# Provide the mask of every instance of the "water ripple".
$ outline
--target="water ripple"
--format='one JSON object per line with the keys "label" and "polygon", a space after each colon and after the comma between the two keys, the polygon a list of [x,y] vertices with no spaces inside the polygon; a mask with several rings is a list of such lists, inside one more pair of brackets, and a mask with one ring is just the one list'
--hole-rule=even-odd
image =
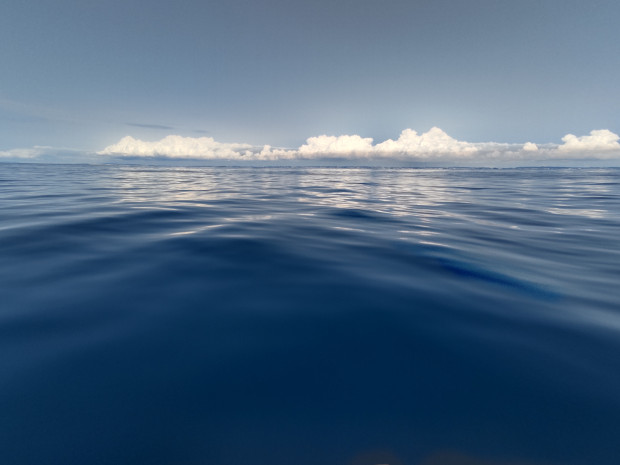
{"label": "water ripple", "polygon": [[414,464],[449,459],[494,464],[520,460],[525,464],[615,465],[620,449],[616,436],[620,425],[620,235],[620,170],[610,169],[428,170],[347,168],[169,168],[122,166],[4,165],[0,165],[0,426],[0,447],[5,463],[102,463],[337,464],[382,457]]}

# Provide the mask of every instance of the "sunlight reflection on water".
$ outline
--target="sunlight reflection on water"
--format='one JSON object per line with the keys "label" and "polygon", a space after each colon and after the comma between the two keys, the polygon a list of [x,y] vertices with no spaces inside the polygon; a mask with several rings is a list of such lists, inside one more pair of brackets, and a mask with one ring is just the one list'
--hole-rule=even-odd
{"label": "sunlight reflection on water", "polygon": [[0,449],[7,463],[339,464],[364,460],[441,465],[495,464],[615,465],[620,449],[615,433],[620,429],[620,291],[616,283],[620,274],[620,169],[522,169],[516,170],[313,168],[172,168],[168,167],[0,165],[0,291],[3,299],[0,314]]}

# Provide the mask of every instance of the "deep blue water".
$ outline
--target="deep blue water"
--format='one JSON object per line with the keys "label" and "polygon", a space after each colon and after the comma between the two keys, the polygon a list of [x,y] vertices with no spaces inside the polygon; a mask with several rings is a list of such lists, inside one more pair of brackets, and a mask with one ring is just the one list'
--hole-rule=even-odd
{"label": "deep blue water", "polygon": [[250,465],[499,464],[616,465],[620,459],[620,169],[439,169],[197,168],[0,164],[0,464],[179,464]]}

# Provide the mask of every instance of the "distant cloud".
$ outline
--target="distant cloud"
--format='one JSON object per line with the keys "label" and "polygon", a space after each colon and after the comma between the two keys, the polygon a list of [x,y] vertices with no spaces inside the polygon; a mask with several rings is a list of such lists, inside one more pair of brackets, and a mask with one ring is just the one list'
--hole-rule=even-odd
{"label": "distant cloud", "polygon": [[308,138],[305,144],[299,147],[296,151],[300,156],[305,157],[314,158],[323,156],[344,155],[348,156],[359,155],[363,156],[373,151],[372,138],[363,138],[358,135],[350,135],[332,136],[322,135]]}
{"label": "distant cloud", "polygon": [[31,148],[18,148],[2,151],[0,151],[0,159],[33,159],[38,157],[44,154],[50,147],[42,147],[36,146]]}
{"label": "distant cloud", "polygon": [[611,151],[620,149],[619,136],[608,130],[604,129],[602,130],[594,130],[590,132],[590,135],[578,137],[572,134],[568,134],[562,138],[563,144],[558,147],[558,150],[563,152],[580,151]]}
{"label": "distant cloud", "polygon": [[0,150],[0,161],[5,162],[14,162],[25,163],[29,162],[42,163],[100,163],[102,157],[94,153],[65,148],[61,148],[45,146],[36,146],[29,148],[18,148],[7,150]]}
{"label": "distant cloud", "polygon": [[158,141],[152,142],[147,142],[128,136],[124,137],[117,143],[109,146],[99,153],[105,155],[143,156],[158,157],[217,159],[237,159],[244,156],[251,157],[253,146],[239,143],[220,143],[209,137],[203,137],[195,138],[170,135]]}
{"label": "distant cloud", "polygon": [[421,156],[431,156],[439,154],[451,154],[460,156],[473,154],[484,147],[475,144],[456,140],[437,127],[433,127],[428,132],[418,135],[416,131],[409,129],[403,130],[396,141],[390,139],[375,146],[373,151],[383,154],[413,154]]}
{"label": "distant cloud", "polygon": [[76,122],[77,120],[74,116],[58,108],[36,105],[0,97],[0,108],[11,115],[15,120],[23,122],[43,122],[53,121]]}
{"label": "distant cloud", "polygon": [[128,126],[137,127],[150,129],[167,130],[175,130],[175,128],[170,126],[155,124],[136,123],[126,122],[128,123],[124,123]]}
{"label": "distant cloud", "polygon": [[569,134],[562,138],[563,144],[546,144],[540,145],[530,142],[523,144],[512,144],[493,142],[473,143],[454,139],[439,128],[433,127],[429,131],[419,134],[413,129],[404,129],[396,140],[391,139],[375,144],[372,139],[358,135],[321,135],[308,138],[306,143],[295,149],[275,148],[269,145],[258,147],[242,143],[225,143],[216,141],[210,137],[193,137],[168,136],[161,140],[152,142],[144,141],[128,136],[100,151],[99,155],[112,155],[124,157],[159,157],[240,161],[316,160],[327,159],[356,160],[381,160],[392,159],[400,161],[491,165],[504,162],[521,162],[566,159],[611,159],[620,160],[619,136],[608,130],[594,130],[589,135],[579,137]]}
{"label": "distant cloud", "polygon": [[426,132],[419,133],[412,129],[404,129],[396,140],[390,139],[377,143],[371,138],[358,135],[321,135],[308,138],[305,143],[296,148],[284,148],[267,145],[257,146],[245,143],[220,142],[211,137],[187,137],[171,135],[155,141],[146,141],[128,136],[96,153],[63,148],[46,147],[18,148],[0,151],[0,161],[9,162],[84,163],[136,163],[140,159],[146,162],[167,163],[200,163],[206,161],[227,163],[246,163],[282,162],[289,163],[364,164],[392,166],[485,166],[493,167],[512,166],[593,166],[620,166],[620,136],[606,129],[592,130],[589,135],[577,136],[570,134],[563,137],[561,144],[554,143],[538,144],[531,142],[516,144],[492,142],[470,142],[457,140],[435,126]]}

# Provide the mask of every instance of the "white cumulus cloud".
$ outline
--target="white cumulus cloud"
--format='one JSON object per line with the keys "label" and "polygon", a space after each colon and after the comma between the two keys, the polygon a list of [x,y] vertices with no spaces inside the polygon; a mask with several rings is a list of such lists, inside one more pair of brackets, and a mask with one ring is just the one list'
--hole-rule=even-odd
{"label": "white cumulus cloud", "polygon": [[601,130],[594,130],[590,132],[590,135],[578,137],[572,134],[568,134],[562,138],[563,144],[558,147],[558,150],[565,152],[574,151],[601,151],[618,150],[620,149],[620,145],[618,141],[620,137],[616,134],[606,129]]}
{"label": "white cumulus cloud", "polygon": [[191,138],[172,135],[158,141],[144,141],[128,136],[102,150],[99,154],[126,157],[158,157],[215,160],[245,161],[312,160],[330,159],[347,160],[387,160],[392,159],[406,162],[472,164],[477,166],[494,165],[498,163],[513,163],[544,162],[548,160],[620,160],[619,135],[605,129],[591,131],[589,135],[579,137],[569,134],[562,138],[562,144],[538,144],[531,142],[512,144],[493,142],[468,142],[455,139],[436,126],[425,132],[419,133],[412,129],[404,129],[396,140],[390,139],[375,144],[372,138],[356,135],[321,135],[308,138],[305,143],[296,148],[282,149],[267,145],[259,147],[244,143],[227,143],[219,142],[210,137]]}
{"label": "white cumulus cloud", "polygon": [[450,136],[438,127],[433,127],[427,132],[419,135],[415,130],[409,129],[403,130],[396,141],[389,139],[375,146],[373,151],[383,154],[406,154],[422,156],[428,156],[440,154],[467,155],[477,152],[480,149],[474,144],[456,140]]}
{"label": "white cumulus cloud", "polygon": [[252,145],[240,143],[220,143],[209,137],[201,137],[195,138],[170,135],[158,141],[150,142],[144,141],[128,136],[124,137],[117,143],[109,146],[99,153],[105,155],[116,154],[128,156],[158,156],[176,158],[234,159],[244,156],[252,156]]}
{"label": "white cumulus cloud", "polygon": [[431,156],[466,156],[488,148],[489,144],[477,144],[456,140],[437,127],[433,127],[427,132],[420,134],[411,129],[404,129],[397,140],[389,139],[374,146],[372,138],[355,135],[323,135],[307,138],[306,143],[295,149],[273,148],[269,145],[258,147],[241,143],[220,143],[209,137],[196,138],[176,136],[168,136],[158,141],[150,142],[126,136],[117,143],[104,148],[99,154],[106,155],[140,156],[182,158],[227,159],[231,160],[248,159],[260,160],[340,158],[364,158],[393,156],[400,157],[409,155],[418,158],[427,158]]}
{"label": "white cumulus cloud", "polygon": [[308,138],[305,144],[299,147],[296,151],[302,156],[315,157],[319,156],[342,155],[346,155],[350,156],[358,154],[364,156],[372,152],[373,148],[373,138],[363,138],[358,135],[350,135],[332,136],[322,135]]}

